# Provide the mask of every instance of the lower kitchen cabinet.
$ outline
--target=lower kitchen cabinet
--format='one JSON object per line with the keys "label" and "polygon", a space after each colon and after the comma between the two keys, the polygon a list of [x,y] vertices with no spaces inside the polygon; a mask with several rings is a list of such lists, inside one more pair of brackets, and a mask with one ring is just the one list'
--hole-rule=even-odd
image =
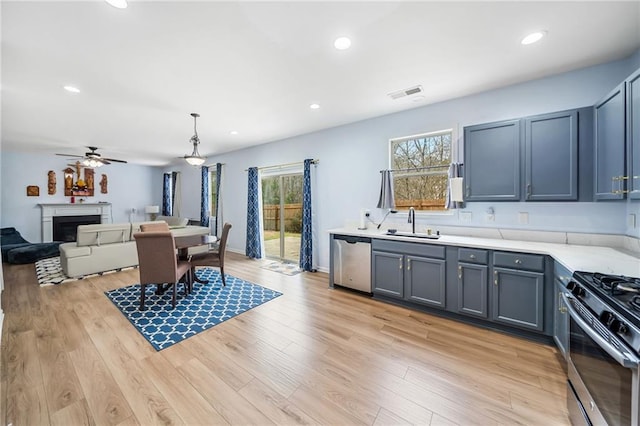
{"label": "lower kitchen cabinet", "polygon": [[404,255],[402,254],[372,250],[372,289],[374,294],[377,294],[401,299],[404,298],[404,274],[403,269]]}
{"label": "lower kitchen cabinet", "polygon": [[497,322],[537,331],[542,331],[544,324],[544,273],[503,268],[493,266],[492,307],[492,320]]}
{"label": "lower kitchen cabinet", "polygon": [[463,314],[486,319],[488,318],[488,287],[487,282],[488,266],[460,262],[458,263],[457,302],[457,311]]}
{"label": "lower kitchen cabinet", "polygon": [[417,243],[409,243],[385,240],[372,240],[372,285],[374,295],[389,297],[438,308],[444,309],[446,297],[446,270],[445,251],[444,247]]}
{"label": "lower kitchen cabinet", "polygon": [[445,307],[446,284],[445,275],[445,260],[441,259],[436,259],[414,256],[406,256],[405,289],[406,299],[413,302],[430,306],[441,308]]}
{"label": "lower kitchen cabinet", "polygon": [[556,262],[554,266],[554,281],[555,291],[554,314],[554,331],[553,335],[555,343],[563,357],[567,360],[567,354],[569,343],[569,316],[566,305],[562,296],[569,293],[566,287],[571,278],[571,272]]}

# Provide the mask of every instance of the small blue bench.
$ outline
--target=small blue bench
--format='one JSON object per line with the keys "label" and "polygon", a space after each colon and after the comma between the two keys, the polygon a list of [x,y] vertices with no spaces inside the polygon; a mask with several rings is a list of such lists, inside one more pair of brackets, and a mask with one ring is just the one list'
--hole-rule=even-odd
{"label": "small blue bench", "polygon": [[33,263],[41,259],[52,257],[59,256],[59,246],[62,242],[36,243],[31,243],[25,240],[14,227],[0,228],[0,244],[2,256],[2,261],[12,264],[20,264]]}

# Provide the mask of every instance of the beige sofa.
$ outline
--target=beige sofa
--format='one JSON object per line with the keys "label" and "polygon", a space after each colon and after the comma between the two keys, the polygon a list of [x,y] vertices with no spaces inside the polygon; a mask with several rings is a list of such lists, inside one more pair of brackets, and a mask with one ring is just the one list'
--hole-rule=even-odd
{"label": "beige sofa", "polygon": [[[140,225],[147,222],[110,224],[86,225],[78,225],[76,242],[64,243],[60,245],[60,261],[63,272],[70,277],[76,277],[138,265],[138,261],[136,245],[133,235],[140,231]],[[198,226],[169,226],[174,236],[193,235],[205,235],[209,233],[209,228]],[[208,251],[206,246],[189,248],[189,255]]]}

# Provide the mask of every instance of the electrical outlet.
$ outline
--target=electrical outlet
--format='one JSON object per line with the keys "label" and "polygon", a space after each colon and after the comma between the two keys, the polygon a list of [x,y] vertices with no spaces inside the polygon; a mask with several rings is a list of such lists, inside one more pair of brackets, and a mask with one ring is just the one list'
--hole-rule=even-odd
{"label": "electrical outlet", "polygon": [[369,210],[365,210],[365,217],[370,217],[370,212]]}
{"label": "electrical outlet", "polygon": [[528,212],[519,212],[518,215],[518,223],[521,224],[525,225],[529,223],[529,216]]}
{"label": "electrical outlet", "polygon": [[463,211],[461,212],[460,213],[460,217],[461,221],[466,222],[471,222],[472,220],[472,212],[468,211]]}
{"label": "electrical outlet", "polygon": [[131,208],[131,213],[134,214],[136,213],[136,208],[134,207]]}

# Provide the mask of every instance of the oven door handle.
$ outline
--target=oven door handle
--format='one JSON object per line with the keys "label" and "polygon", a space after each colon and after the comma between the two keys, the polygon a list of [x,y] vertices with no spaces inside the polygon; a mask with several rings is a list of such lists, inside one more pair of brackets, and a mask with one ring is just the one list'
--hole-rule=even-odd
{"label": "oven door handle", "polygon": [[[575,299],[563,293],[562,297],[572,319],[579,325],[582,330],[621,365],[627,368],[633,369],[638,368],[640,361],[636,356],[628,352],[621,352],[612,345],[592,328],[573,307],[570,301]],[[624,344],[620,343],[621,347],[624,347]]]}

